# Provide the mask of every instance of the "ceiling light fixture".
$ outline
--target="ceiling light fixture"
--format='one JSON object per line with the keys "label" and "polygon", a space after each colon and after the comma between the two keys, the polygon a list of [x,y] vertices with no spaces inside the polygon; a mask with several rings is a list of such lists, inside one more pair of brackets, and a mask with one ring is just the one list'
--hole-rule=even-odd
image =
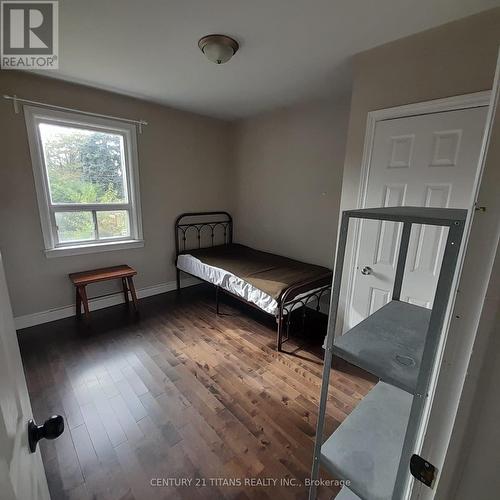
{"label": "ceiling light fixture", "polygon": [[213,34],[202,37],[198,42],[198,45],[200,49],[209,60],[217,64],[223,64],[227,62],[232,58],[239,48],[238,42],[229,36],[217,34]]}

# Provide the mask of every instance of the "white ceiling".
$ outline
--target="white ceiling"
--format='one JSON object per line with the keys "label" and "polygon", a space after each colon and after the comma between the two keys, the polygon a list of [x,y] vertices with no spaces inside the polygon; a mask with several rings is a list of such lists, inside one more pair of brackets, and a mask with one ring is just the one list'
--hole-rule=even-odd
{"label": "white ceiling", "polygon": [[[350,82],[349,57],[356,53],[389,41],[498,5],[500,0],[61,0],[60,5],[60,70],[52,76],[113,90],[203,114],[225,118],[245,117],[273,108],[320,95],[349,92]],[[197,42],[200,37],[211,33],[229,34],[240,42],[240,50],[228,64],[218,66],[208,61],[198,49]]]}

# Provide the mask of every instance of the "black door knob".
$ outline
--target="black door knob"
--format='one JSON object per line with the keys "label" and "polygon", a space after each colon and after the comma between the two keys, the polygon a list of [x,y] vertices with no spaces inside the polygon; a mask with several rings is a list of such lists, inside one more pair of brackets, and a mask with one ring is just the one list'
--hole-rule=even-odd
{"label": "black door knob", "polygon": [[31,419],[28,423],[28,439],[30,452],[35,453],[38,441],[43,438],[51,440],[60,436],[64,430],[64,418],[60,415],[54,415],[45,421],[43,425],[39,426]]}

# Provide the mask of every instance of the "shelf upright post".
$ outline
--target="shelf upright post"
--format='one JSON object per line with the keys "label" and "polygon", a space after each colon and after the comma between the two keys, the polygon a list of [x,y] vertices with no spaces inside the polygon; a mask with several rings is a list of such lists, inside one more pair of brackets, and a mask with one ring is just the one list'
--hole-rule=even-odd
{"label": "shelf upright post", "polygon": [[416,386],[416,390],[411,407],[409,420],[397,473],[392,499],[397,500],[403,498],[407,485],[410,458],[415,448],[417,434],[423,410],[425,405],[435,357],[439,343],[443,326],[445,320],[461,244],[465,224],[465,220],[455,220],[449,227],[443,258],[427,333],[425,341],[421,364]]}
{"label": "shelf upright post", "polygon": [[349,213],[343,212],[339,235],[339,239],[330,305],[329,315],[330,319],[326,338],[320,402],[317,423],[316,436],[311,477],[312,480],[309,492],[309,500],[316,500],[317,487],[315,483],[318,479],[319,475],[321,448],[323,441],[323,432],[329,386],[329,380],[332,363],[333,353],[333,344],[335,336],[335,327],[337,316],[340,291],[347,238],[349,222]]}
{"label": "shelf upright post", "polygon": [[394,283],[392,296],[392,300],[400,300],[402,285],[406,262],[409,243],[411,232],[412,222],[404,222],[399,251],[396,271]]}

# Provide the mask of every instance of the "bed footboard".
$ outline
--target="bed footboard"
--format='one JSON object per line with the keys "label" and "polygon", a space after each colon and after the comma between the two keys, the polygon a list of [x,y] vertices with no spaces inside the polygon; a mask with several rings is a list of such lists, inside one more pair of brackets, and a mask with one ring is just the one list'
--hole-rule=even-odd
{"label": "bed footboard", "polygon": [[292,311],[301,309],[302,319],[302,327],[304,330],[305,322],[306,308],[314,305],[314,309],[319,312],[322,298],[330,294],[332,285],[332,275],[330,274],[321,278],[295,284],[286,289],[281,298],[277,319],[277,350],[282,352],[282,344],[289,339],[289,334]]}

